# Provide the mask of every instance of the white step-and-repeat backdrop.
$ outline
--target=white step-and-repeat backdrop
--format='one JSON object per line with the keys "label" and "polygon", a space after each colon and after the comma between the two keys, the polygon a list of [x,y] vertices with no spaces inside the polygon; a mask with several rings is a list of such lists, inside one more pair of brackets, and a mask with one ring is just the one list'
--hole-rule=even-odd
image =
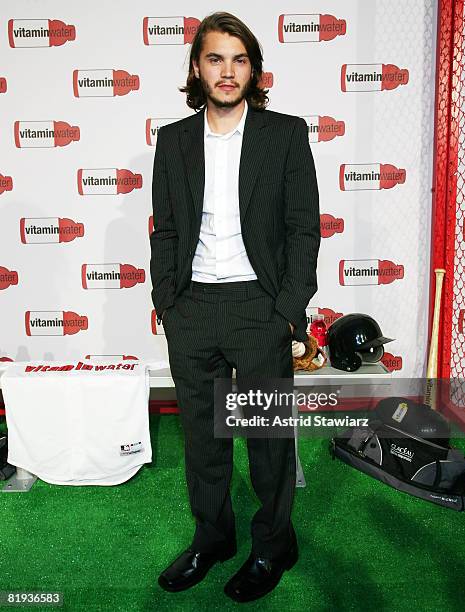
{"label": "white step-and-repeat backdrop", "polygon": [[324,312],[328,323],[348,312],[365,312],[378,320],[384,334],[397,340],[386,346],[385,364],[403,376],[418,376],[423,372],[427,339],[436,27],[436,3],[432,0],[354,0],[239,2],[219,5],[210,1],[114,1],[2,0],[0,7],[0,360],[78,359],[90,355],[122,355],[148,359],[167,358],[166,341],[151,301],[149,234],[153,225],[151,202],[152,167],[158,126],[192,114],[178,88],[185,83],[191,39],[202,17],[221,9],[234,13],[250,27],[262,44],[270,109],[306,118],[319,183],[323,240],[319,260],[319,290],[309,304],[308,313]]}

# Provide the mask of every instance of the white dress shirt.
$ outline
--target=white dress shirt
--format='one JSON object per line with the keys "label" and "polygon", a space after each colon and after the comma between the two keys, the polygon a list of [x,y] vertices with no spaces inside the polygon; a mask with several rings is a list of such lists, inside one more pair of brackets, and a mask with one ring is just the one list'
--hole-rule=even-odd
{"label": "white dress shirt", "polygon": [[211,131],[205,110],[204,123],[205,180],[203,208],[199,238],[192,264],[192,280],[202,282],[227,282],[253,280],[257,277],[249,261],[242,238],[240,219],[238,178],[243,134],[248,105],[245,100],[244,111],[236,128],[226,134],[218,134]]}

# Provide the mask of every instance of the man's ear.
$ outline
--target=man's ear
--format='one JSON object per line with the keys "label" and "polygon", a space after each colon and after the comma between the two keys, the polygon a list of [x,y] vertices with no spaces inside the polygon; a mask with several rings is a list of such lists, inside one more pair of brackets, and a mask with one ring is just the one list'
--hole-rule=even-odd
{"label": "man's ear", "polygon": [[199,71],[198,66],[195,61],[194,59],[193,62],[194,74],[196,78],[199,78]]}

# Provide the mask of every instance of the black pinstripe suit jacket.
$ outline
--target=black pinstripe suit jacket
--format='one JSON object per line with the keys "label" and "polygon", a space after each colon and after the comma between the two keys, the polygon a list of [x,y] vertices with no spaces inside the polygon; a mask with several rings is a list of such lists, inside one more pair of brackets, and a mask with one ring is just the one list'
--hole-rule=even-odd
{"label": "black pinstripe suit jacket", "polygon": [[[316,268],[320,240],[319,195],[313,158],[309,144],[306,122],[302,118],[266,110],[257,112],[249,105],[244,128],[239,171],[239,201],[242,236],[249,260],[261,285],[275,300],[275,308],[289,321],[295,325],[294,339],[305,340],[305,307],[317,289]],[[150,237],[151,251],[150,267],[152,284],[152,300],[157,313],[162,313],[189,284],[192,272],[192,261],[199,237],[203,204],[205,172],[204,143],[204,110],[159,129],[154,162],[152,192],[154,230]]]}

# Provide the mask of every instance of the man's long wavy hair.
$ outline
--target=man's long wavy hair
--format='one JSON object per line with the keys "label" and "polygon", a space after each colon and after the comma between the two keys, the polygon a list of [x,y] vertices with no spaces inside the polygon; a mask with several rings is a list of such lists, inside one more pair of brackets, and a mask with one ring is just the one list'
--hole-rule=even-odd
{"label": "man's long wavy hair", "polygon": [[262,77],[262,70],[263,58],[261,45],[247,26],[235,16],[227,12],[217,12],[204,18],[200,24],[193,40],[190,53],[189,70],[186,85],[178,89],[182,92],[187,94],[186,102],[189,107],[197,111],[203,108],[207,102],[207,98],[200,80],[196,78],[193,65],[193,59],[198,65],[205,35],[209,32],[214,31],[225,32],[240,39],[245,46],[252,68],[252,78],[246,96],[246,100],[251,107],[257,110],[264,110],[269,101],[267,94],[269,90],[260,88],[259,83]]}

